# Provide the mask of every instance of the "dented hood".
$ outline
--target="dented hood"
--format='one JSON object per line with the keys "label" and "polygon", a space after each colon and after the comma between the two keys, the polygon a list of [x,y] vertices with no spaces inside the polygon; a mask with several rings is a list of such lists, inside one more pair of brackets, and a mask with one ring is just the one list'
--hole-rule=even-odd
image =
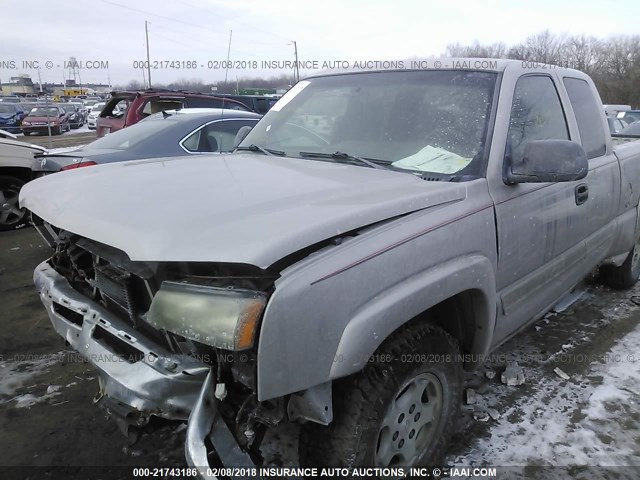
{"label": "dented hood", "polygon": [[344,164],[252,154],[202,155],[136,161],[88,167],[55,174],[30,182],[23,187],[20,196],[21,205],[55,226],[122,250],[134,261],[181,261],[246,263],[265,268],[282,258],[303,248],[351,230],[414,211],[464,198],[466,189],[462,184],[425,181],[411,174]]}

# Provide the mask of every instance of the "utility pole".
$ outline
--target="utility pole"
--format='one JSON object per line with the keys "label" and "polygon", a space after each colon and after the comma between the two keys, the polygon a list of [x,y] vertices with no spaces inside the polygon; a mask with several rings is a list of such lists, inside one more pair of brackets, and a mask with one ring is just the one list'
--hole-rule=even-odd
{"label": "utility pole", "polygon": [[227,61],[225,75],[225,91],[227,87],[228,72],[229,70],[230,60],[230,53],[232,38],[232,30],[230,30],[230,35],[228,47]]}
{"label": "utility pole", "polygon": [[149,47],[148,26],[148,21],[145,20],[145,29],[146,41],[147,63],[147,72],[148,84],[149,88],[151,88],[151,84],[150,63],[150,56]]}
{"label": "utility pole", "polygon": [[40,67],[38,67],[38,76],[39,90],[41,94],[43,91],[41,78],[41,74]]}
{"label": "utility pole", "polygon": [[292,41],[294,47],[295,59],[294,79],[295,83],[299,81],[299,69],[298,60],[297,43],[296,41]]}

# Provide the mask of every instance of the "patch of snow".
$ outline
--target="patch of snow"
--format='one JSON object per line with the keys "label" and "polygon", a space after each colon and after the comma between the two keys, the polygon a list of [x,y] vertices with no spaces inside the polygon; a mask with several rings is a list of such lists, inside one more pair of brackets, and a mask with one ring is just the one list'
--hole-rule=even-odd
{"label": "patch of snow", "polygon": [[60,362],[64,357],[63,351],[52,355],[45,355],[32,361],[0,361],[0,398],[8,396],[14,396],[17,389],[23,386],[30,380],[35,377],[47,372],[50,367],[55,364]]}
{"label": "patch of snow", "polygon": [[624,337],[607,353],[608,362],[592,364],[590,371],[584,376],[575,376],[568,381],[553,376],[540,378],[537,385],[533,385],[533,395],[518,400],[502,413],[501,420],[489,429],[490,436],[479,440],[467,453],[459,456],[451,461],[454,466],[485,465],[519,466],[534,465],[545,466],[619,466],[640,465],[640,450],[636,441],[640,436],[640,372],[640,325]]}

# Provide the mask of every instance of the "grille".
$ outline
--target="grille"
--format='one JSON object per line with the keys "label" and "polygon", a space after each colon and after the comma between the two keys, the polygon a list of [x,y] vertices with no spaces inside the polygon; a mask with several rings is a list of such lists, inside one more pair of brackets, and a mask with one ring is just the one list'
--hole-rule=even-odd
{"label": "grille", "polygon": [[123,311],[131,322],[135,325],[137,312],[132,286],[132,277],[128,272],[118,269],[109,264],[104,265],[95,265],[95,279],[91,282],[97,289],[106,305],[112,304]]}
{"label": "grille", "polygon": [[53,267],[68,280],[72,287],[95,301],[99,302],[110,311],[135,327],[138,323],[138,315],[144,313],[149,307],[152,297],[153,272],[143,266],[130,261],[123,252],[62,231],[56,242],[56,252],[51,260]]}

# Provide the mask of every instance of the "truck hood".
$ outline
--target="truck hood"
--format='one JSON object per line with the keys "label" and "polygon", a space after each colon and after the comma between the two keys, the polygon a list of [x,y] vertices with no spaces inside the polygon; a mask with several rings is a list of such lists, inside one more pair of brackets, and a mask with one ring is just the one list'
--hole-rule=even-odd
{"label": "truck hood", "polygon": [[51,175],[28,183],[21,190],[20,203],[46,221],[63,229],[122,250],[134,261],[176,261],[244,263],[266,268],[282,258],[303,248],[352,230],[414,211],[462,199],[467,195],[464,184],[425,181],[412,174],[336,163],[243,153],[231,155],[203,155],[143,160],[88,167]]}

